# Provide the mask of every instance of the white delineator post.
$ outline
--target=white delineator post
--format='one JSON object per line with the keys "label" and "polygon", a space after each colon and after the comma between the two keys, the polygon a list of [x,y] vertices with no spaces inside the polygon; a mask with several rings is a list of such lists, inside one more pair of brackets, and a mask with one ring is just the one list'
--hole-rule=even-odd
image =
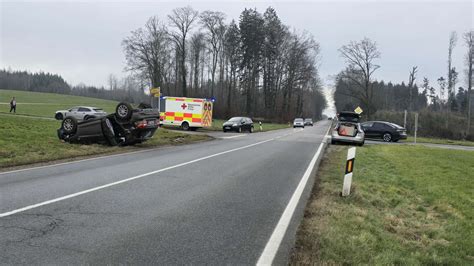
{"label": "white delineator post", "polygon": [[347,160],[346,164],[344,180],[343,185],[342,196],[349,196],[350,194],[351,184],[352,180],[353,170],[355,158],[356,149],[357,148],[353,147],[349,149],[348,148]]}
{"label": "white delineator post", "polygon": [[260,131],[263,131],[262,123],[260,120],[259,123]]}
{"label": "white delineator post", "polygon": [[407,110],[404,110],[404,128],[406,128],[407,118]]}

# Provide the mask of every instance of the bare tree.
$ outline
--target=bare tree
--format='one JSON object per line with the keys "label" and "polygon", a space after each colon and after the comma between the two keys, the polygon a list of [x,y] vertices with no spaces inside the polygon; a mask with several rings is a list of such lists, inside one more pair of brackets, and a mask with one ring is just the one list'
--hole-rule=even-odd
{"label": "bare tree", "polygon": [[204,51],[205,46],[204,39],[204,34],[200,32],[194,34],[191,38],[192,60],[192,65],[195,69],[192,69],[194,81],[193,82],[194,89],[197,90],[199,86],[200,65],[202,60],[202,54]]}
{"label": "bare tree", "polygon": [[108,78],[109,88],[111,90],[117,90],[118,86],[118,81],[117,77],[113,74],[109,74]]}
{"label": "bare tree", "polygon": [[411,111],[413,106],[413,91],[415,80],[416,80],[417,66],[414,66],[410,72],[409,77],[408,87],[409,91],[409,104],[408,108],[410,112]]}
{"label": "bare tree", "polygon": [[132,32],[130,36],[124,39],[122,43],[125,53],[127,64],[126,70],[138,73],[149,79],[150,83],[153,87],[161,86],[164,76],[164,66],[169,55],[169,40],[167,37],[167,33],[166,26],[156,17],[152,17],[147,22],[144,28],[141,28]]}
{"label": "bare tree", "polygon": [[448,73],[447,88],[448,92],[447,103],[448,108],[450,106],[451,96],[453,92],[454,87],[452,86],[454,85],[453,78],[452,57],[452,53],[457,41],[457,34],[454,30],[450,35],[449,41],[448,54]]}
{"label": "bare tree", "polygon": [[210,48],[212,56],[211,69],[211,96],[214,96],[215,82],[215,74],[218,62],[219,54],[222,49],[223,40],[225,32],[225,27],[224,22],[225,16],[222,12],[210,11],[204,11],[200,16],[201,22],[203,26],[207,31],[207,39],[211,47]]}
{"label": "bare tree", "polygon": [[169,33],[176,45],[177,53],[179,57],[178,63],[180,68],[182,91],[182,96],[187,97],[187,89],[186,78],[187,74],[186,67],[186,38],[188,33],[192,27],[194,23],[198,17],[198,12],[189,6],[185,7],[177,8],[173,10],[171,15],[168,15],[168,17],[170,24],[176,30],[168,32]]}
{"label": "bare tree", "polygon": [[474,52],[474,31],[472,30],[464,34],[464,40],[466,45],[468,49],[466,56],[467,72],[468,89],[467,94],[468,105],[467,108],[467,134],[470,134],[470,130],[471,126],[470,122],[471,120],[471,93],[473,77]]}
{"label": "bare tree", "polygon": [[352,90],[352,94],[355,95],[360,94],[359,97],[366,106],[367,114],[368,118],[370,119],[374,111],[373,95],[373,86],[372,82],[373,80],[372,75],[380,66],[373,62],[380,57],[380,53],[377,48],[376,43],[371,41],[369,38],[365,38],[358,42],[351,41],[348,45],[342,46],[339,50],[342,56],[348,64],[348,70],[346,77],[357,86],[359,90]]}

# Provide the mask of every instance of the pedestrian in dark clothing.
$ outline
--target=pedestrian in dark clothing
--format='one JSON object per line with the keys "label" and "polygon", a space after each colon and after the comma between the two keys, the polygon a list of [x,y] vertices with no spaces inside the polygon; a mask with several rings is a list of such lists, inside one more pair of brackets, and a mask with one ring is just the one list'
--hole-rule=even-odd
{"label": "pedestrian in dark clothing", "polygon": [[16,112],[16,101],[15,97],[13,97],[10,103],[10,108],[11,106],[10,111],[11,114],[12,110],[15,114]]}

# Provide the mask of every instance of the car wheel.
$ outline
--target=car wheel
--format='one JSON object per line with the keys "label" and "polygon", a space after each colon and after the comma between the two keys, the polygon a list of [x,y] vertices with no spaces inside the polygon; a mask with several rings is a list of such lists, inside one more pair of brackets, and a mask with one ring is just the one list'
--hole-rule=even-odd
{"label": "car wheel", "polygon": [[127,103],[122,102],[117,105],[115,114],[118,119],[122,121],[128,121],[132,117],[132,113],[133,109],[131,105]]}
{"label": "car wheel", "polygon": [[228,131],[225,129],[223,129],[223,132],[226,133]]}
{"label": "car wheel", "polygon": [[383,141],[387,142],[391,142],[392,138],[391,134],[389,133],[384,133],[383,137]]}
{"label": "car wheel", "polygon": [[188,122],[183,122],[181,125],[181,129],[187,131],[190,129],[189,124]]}
{"label": "car wheel", "polygon": [[63,114],[62,113],[58,113],[55,115],[55,119],[59,120],[63,120]]}
{"label": "car wheel", "polygon": [[242,132],[242,128],[240,126],[238,129],[238,133],[241,133]]}
{"label": "car wheel", "polygon": [[109,118],[106,118],[102,120],[102,129],[104,136],[109,144],[109,145],[114,146],[116,146],[118,143],[115,137],[115,131],[113,127],[112,123]]}
{"label": "car wheel", "polygon": [[77,128],[77,120],[73,117],[67,117],[63,120],[62,124],[62,128],[63,128],[65,133],[68,134],[72,134],[76,132]]}
{"label": "car wheel", "polygon": [[250,127],[249,133],[253,133],[254,129],[253,127],[254,126]]}

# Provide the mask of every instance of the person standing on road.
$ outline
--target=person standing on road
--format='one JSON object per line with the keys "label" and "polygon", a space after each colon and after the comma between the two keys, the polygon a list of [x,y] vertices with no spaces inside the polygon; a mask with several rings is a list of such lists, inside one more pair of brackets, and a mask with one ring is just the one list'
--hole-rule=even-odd
{"label": "person standing on road", "polygon": [[16,113],[16,101],[15,97],[13,97],[10,103],[10,114],[13,110],[14,113]]}

